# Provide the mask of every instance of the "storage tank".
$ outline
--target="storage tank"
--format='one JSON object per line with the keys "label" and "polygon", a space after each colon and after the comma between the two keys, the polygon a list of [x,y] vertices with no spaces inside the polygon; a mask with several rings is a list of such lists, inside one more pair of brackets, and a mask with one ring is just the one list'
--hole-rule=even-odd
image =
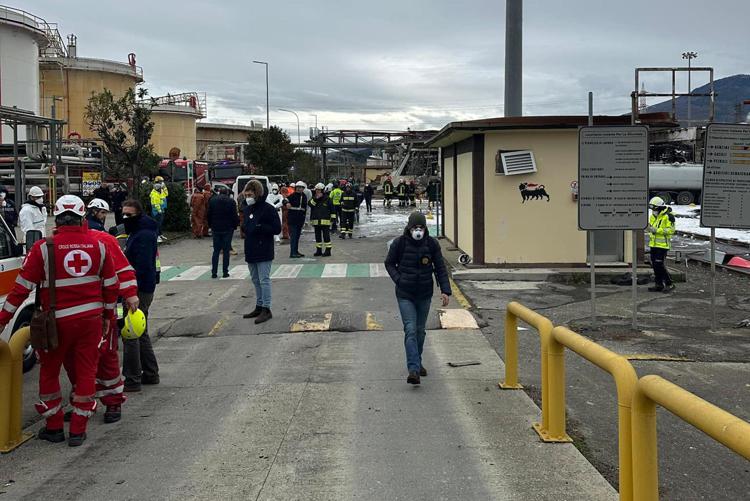
{"label": "storage tank", "polygon": [[[44,20],[22,10],[11,7],[0,6],[0,106],[15,107],[39,114],[39,68],[38,64],[39,50],[47,46],[46,28],[47,24]],[[0,143],[11,143],[13,139],[12,127],[4,126],[0,130]],[[25,127],[19,127],[18,136],[20,140],[25,140],[27,135]]]}
{"label": "storage tank", "polygon": [[659,195],[668,203],[673,202],[682,205],[686,205],[699,202],[702,188],[703,174],[703,165],[694,163],[677,163],[673,164],[657,163],[649,163],[649,188],[652,195]]}
{"label": "storage tank", "polygon": [[152,120],[155,124],[151,142],[157,154],[165,158],[169,156],[169,151],[173,148],[180,148],[181,156],[192,160],[196,158],[196,120],[206,117],[205,100],[205,95],[192,92],[159,97],[152,100],[155,105],[152,109]]}
{"label": "storage tank", "polygon": [[137,84],[143,82],[143,71],[136,63],[134,54],[129,54],[127,62],[80,57],[77,54],[77,38],[71,34],[65,44],[59,39],[54,51],[49,50],[40,58],[39,65],[41,73],[40,87],[41,91],[41,112],[48,116],[52,116],[52,107],[55,102],[55,116],[68,122],[63,129],[64,137],[98,138],[89,128],[85,119],[86,106],[92,93],[98,93],[108,88],[116,98],[124,95],[128,89],[134,89]]}

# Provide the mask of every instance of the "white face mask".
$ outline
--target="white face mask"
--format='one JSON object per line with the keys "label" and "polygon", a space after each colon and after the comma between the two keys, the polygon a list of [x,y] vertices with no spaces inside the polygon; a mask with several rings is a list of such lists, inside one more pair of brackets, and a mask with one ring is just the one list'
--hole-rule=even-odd
{"label": "white face mask", "polygon": [[245,199],[248,206],[250,206],[254,205],[256,201],[254,197],[246,197],[246,199]]}
{"label": "white face mask", "polygon": [[278,194],[278,190],[277,189],[273,189],[272,192],[274,195],[277,194]]}
{"label": "white face mask", "polygon": [[422,239],[424,236],[424,230],[422,229],[412,229],[411,232],[411,237],[418,241]]}

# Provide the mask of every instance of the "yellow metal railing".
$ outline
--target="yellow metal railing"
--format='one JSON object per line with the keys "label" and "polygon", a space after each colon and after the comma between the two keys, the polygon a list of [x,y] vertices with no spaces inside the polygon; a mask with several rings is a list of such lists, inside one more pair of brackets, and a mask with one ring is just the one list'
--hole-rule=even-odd
{"label": "yellow metal railing", "polygon": [[655,501],[659,500],[658,485],[657,434],[656,421],[656,404],[660,405],[672,413],[750,461],[750,424],[670,382],[658,376],[648,375],[640,379],[636,385],[633,397],[632,422],[633,444],[632,452],[633,462],[633,477],[635,489],[635,498],[639,501]]}
{"label": "yellow metal railing", "polygon": [[[565,379],[564,348],[566,347],[610,374],[616,383],[618,411],[619,492],[621,500],[633,500],[631,407],[633,393],[638,379],[635,370],[626,358],[564,327],[555,327],[552,331],[552,338],[549,345],[548,377],[550,398],[550,415],[563,415],[563,431],[565,424]],[[559,405],[561,409],[554,409]]]}
{"label": "yellow metal railing", "polygon": [[30,331],[27,326],[15,332],[8,343],[0,340],[0,452],[5,453],[10,452],[34,436],[22,431],[22,400],[23,378],[23,353],[30,340]]}

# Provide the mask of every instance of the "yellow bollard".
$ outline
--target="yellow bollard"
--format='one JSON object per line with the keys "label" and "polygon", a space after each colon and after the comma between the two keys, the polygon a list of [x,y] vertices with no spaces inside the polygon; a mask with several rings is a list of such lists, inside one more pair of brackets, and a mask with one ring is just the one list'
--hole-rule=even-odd
{"label": "yellow bollard", "polygon": [[499,387],[503,389],[522,389],[523,387],[518,382],[518,351],[517,316],[507,309],[505,319],[505,341],[504,345],[505,359],[505,380],[499,383]]}
{"label": "yellow bollard", "polygon": [[8,345],[5,341],[0,340],[0,451],[5,451],[10,441],[10,419],[11,399],[12,359],[10,349]]}
{"label": "yellow bollard", "polygon": [[[32,438],[34,434],[22,432],[22,403],[23,381],[23,353],[30,339],[30,331],[27,326],[15,332],[7,345],[8,375],[8,385],[3,385],[1,380],[4,376],[3,371],[3,358],[2,347],[5,343],[0,341],[0,452],[5,453],[10,452]],[[3,422],[2,403],[7,403],[5,415],[5,423]],[[7,389],[7,398],[3,398],[3,391]],[[3,438],[3,429],[7,431]]]}

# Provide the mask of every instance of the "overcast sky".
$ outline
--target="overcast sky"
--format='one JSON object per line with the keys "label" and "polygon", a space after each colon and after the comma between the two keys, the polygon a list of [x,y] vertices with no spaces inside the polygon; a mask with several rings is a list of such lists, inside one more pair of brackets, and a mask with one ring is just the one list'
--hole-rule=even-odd
{"label": "overcast sky", "polygon": [[[505,2],[486,0],[273,1],[113,0],[34,0],[13,4],[58,25],[63,36],[74,32],[78,37],[78,56],[126,61],[128,52],[135,52],[145,74],[145,86],[153,96],[186,91],[204,91],[208,97],[208,121],[238,123],[265,122],[265,76],[263,66],[250,63],[256,59],[270,62],[271,122],[297,134],[295,116],[277,110],[284,107],[299,112],[303,138],[317,113],[319,125],[331,128],[412,129],[439,128],[451,121],[502,116]],[[750,72],[747,49],[750,0],[638,0],[618,1],[586,0],[524,0],[524,114],[586,114],[587,91],[595,92],[595,113],[627,113],[635,66],[682,66],[681,53],[689,49],[700,53],[694,64],[715,67],[717,78]],[[668,90],[668,77],[646,79],[647,91]]]}

